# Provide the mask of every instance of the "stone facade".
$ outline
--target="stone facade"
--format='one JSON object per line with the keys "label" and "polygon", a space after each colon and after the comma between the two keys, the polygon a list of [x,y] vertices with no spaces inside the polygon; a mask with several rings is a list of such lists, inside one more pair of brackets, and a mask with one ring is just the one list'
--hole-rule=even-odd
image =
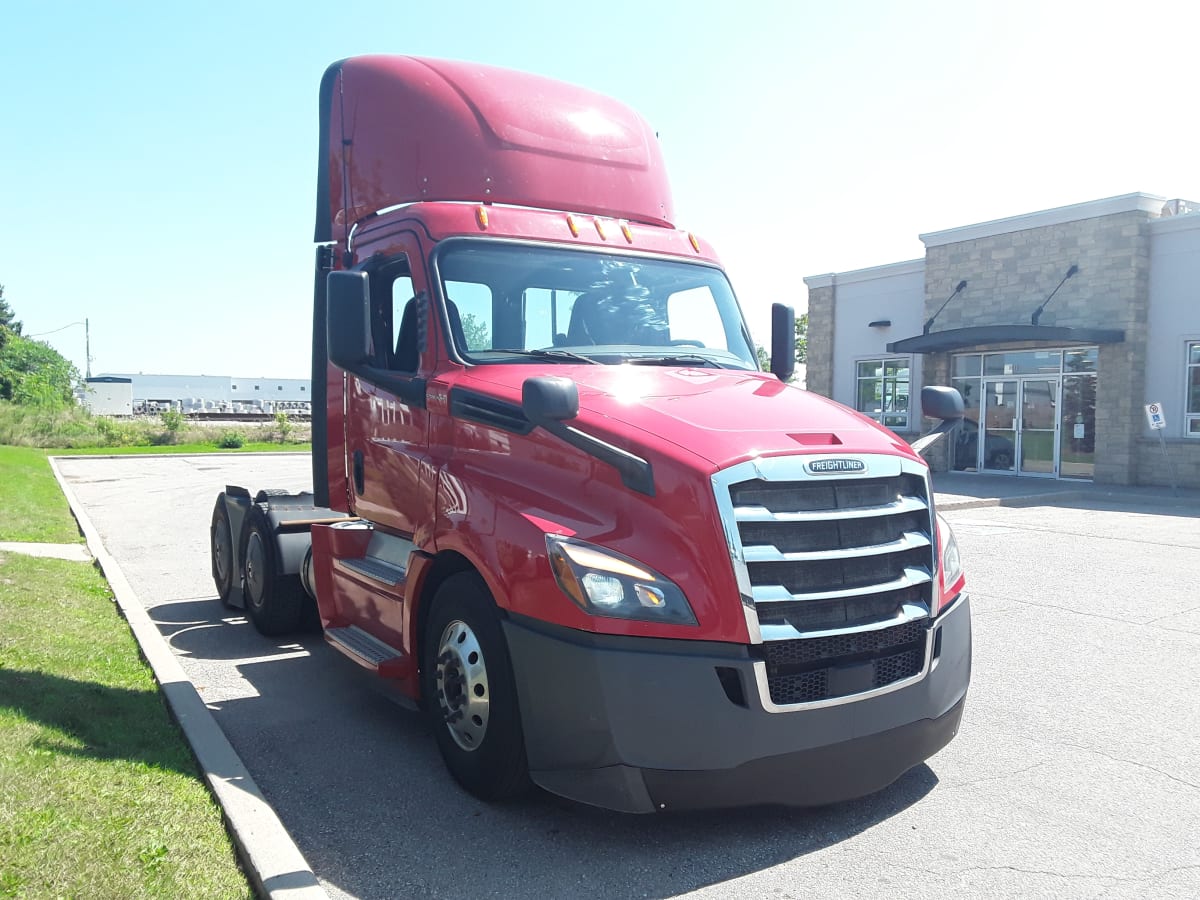
{"label": "stone facade", "polygon": [[[1065,282],[1042,312],[1041,325],[1119,329],[1125,331],[1125,343],[1101,345],[1097,388],[1095,478],[1098,483],[1137,484],[1137,440],[1141,432],[1149,298],[1150,212],[1132,210],[950,243],[934,243],[926,249],[926,316],[932,316],[961,279],[967,279],[967,288],[945,308],[934,325],[935,331],[982,325],[1025,324],[1074,264],[1079,272]],[[942,365],[929,356],[926,365],[943,372],[948,369],[948,356]]]}
{"label": "stone facade", "polygon": [[[1200,223],[1162,218],[1164,199],[1144,194],[1131,194],[923,235],[925,259],[805,279],[809,287],[809,389],[853,405],[855,398],[846,386],[856,358],[867,358],[869,319],[895,320],[869,323],[883,326],[889,346],[920,334],[917,311],[924,321],[935,314],[963,279],[968,284],[937,316],[930,333],[980,326],[1030,325],[1033,312],[1055,291],[1039,318],[1040,326],[1124,332],[1123,342],[1098,344],[1094,433],[1094,479],[1097,483],[1166,485],[1173,479],[1181,486],[1200,487],[1200,439],[1182,438],[1177,409],[1181,410],[1182,342],[1200,337],[1200,292]],[[1082,335],[1076,343],[1072,338],[957,347],[952,351],[908,355],[921,367],[920,384],[950,384],[951,354],[1096,345]],[[1148,435],[1143,410],[1149,390],[1169,411],[1168,466],[1157,440]],[[930,452],[930,464],[937,470],[948,464],[945,446]],[[1200,205],[1175,202],[1167,212],[1180,216],[1200,209]],[[923,297],[919,280],[901,282],[905,274],[924,278]],[[872,292],[887,301],[863,301]],[[1078,272],[1062,282],[1073,265]]]}
{"label": "stone facade", "polygon": [[835,286],[810,287],[808,302],[808,354],[806,364],[806,389],[827,397],[833,396],[833,350],[835,318],[834,313]]}

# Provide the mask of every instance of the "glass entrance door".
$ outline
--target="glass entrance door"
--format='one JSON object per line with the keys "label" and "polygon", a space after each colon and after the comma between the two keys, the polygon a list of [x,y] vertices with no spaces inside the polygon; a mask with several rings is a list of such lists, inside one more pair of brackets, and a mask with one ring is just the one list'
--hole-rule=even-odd
{"label": "glass entrance door", "polygon": [[981,457],[981,466],[984,471],[1015,472],[1017,436],[1019,381],[1015,380],[984,380],[984,408],[981,446],[977,447]]}
{"label": "glass entrance door", "polygon": [[1057,474],[1058,399],[1059,379],[1042,379],[1028,378],[1021,380],[1021,411],[1019,421],[1018,448],[1018,470],[1020,474],[1053,476]]}

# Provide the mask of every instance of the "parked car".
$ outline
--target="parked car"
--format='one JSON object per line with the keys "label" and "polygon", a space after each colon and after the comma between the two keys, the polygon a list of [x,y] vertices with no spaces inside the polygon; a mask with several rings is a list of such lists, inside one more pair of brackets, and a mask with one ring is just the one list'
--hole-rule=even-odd
{"label": "parked car", "polygon": [[[964,417],[959,427],[955,441],[954,469],[959,470],[976,467],[978,458],[978,443],[979,425],[977,421]],[[1000,434],[985,432],[984,451],[985,451],[984,468],[991,469],[1011,469],[1015,459],[1015,446],[1012,440]]]}

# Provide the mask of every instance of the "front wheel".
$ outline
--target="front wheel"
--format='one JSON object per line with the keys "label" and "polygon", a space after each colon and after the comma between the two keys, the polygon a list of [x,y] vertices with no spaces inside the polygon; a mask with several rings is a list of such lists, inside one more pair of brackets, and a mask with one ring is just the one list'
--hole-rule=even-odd
{"label": "front wheel", "polygon": [[435,594],[423,638],[422,688],[427,712],[442,756],[453,777],[469,792],[483,800],[494,801],[516,796],[530,786],[511,662],[495,604],[481,576],[471,571],[452,576],[443,583]]}

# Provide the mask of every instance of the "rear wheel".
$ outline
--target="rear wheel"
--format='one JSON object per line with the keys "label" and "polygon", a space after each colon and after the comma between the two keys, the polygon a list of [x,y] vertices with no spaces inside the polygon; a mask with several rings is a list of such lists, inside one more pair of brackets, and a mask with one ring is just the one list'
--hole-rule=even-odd
{"label": "rear wheel", "polygon": [[210,548],[212,575],[219,598],[226,607],[230,606],[229,600],[234,582],[233,537],[224,495],[220,495],[215,505],[210,528]]}
{"label": "rear wheel", "polygon": [[297,631],[301,624],[306,597],[298,575],[281,575],[278,554],[270,522],[262,506],[255,504],[250,507],[243,525],[240,543],[245,604],[248,617],[260,633],[267,636],[275,636]]}
{"label": "rear wheel", "polygon": [[425,703],[441,754],[452,775],[466,790],[483,800],[499,800],[521,794],[529,785],[523,737],[511,663],[497,608],[482,578],[473,571],[452,576],[444,582],[435,595],[423,638],[422,686]]}

